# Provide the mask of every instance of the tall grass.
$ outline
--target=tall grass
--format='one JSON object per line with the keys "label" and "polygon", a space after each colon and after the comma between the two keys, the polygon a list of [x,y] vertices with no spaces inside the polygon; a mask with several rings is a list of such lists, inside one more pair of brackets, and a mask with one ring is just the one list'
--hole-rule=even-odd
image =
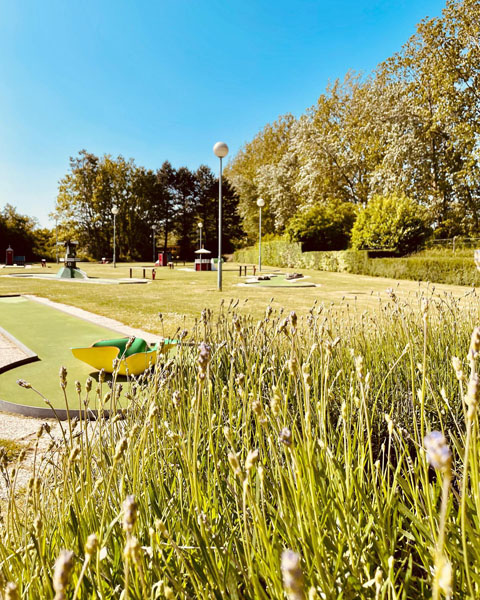
{"label": "tall grass", "polygon": [[[0,588],[5,598],[279,598],[406,599],[480,596],[480,498],[476,366],[480,340],[469,336],[478,320],[478,300],[474,294],[457,301],[445,295],[412,296],[409,303],[398,299],[391,290],[390,299],[373,313],[359,313],[354,306],[338,309],[316,305],[304,316],[268,308],[260,321],[236,315],[234,302],[215,320],[206,310],[186,338],[194,344],[181,346],[176,357],[158,365],[154,373],[129,382],[129,409],[116,411],[118,384],[67,384],[68,393],[79,394],[86,413],[82,419],[63,424],[63,436],[52,440],[46,456],[37,455],[31,480],[23,495],[15,486],[15,470],[5,473],[11,483],[0,539]],[[88,423],[88,409],[97,407],[113,410],[114,417]],[[430,438],[430,467],[423,439],[434,430],[442,432]],[[48,426],[40,429],[38,436],[51,435]]]}

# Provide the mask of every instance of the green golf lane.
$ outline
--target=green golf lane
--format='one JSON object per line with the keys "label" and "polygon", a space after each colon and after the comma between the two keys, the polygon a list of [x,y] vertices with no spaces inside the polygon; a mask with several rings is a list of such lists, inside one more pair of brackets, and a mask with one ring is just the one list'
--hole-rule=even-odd
{"label": "green golf lane", "polygon": [[289,280],[286,279],[285,275],[281,274],[272,274],[270,280],[251,281],[247,281],[243,284],[252,287],[268,287],[275,288],[273,287],[281,288],[307,288],[316,287],[315,283],[305,278],[301,278],[297,279]]}
{"label": "green golf lane", "polygon": [[[8,370],[0,375],[0,399],[9,402],[33,406],[48,407],[43,399],[31,389],[24,389],[16,383],[19,378],[25,380],[46,397],[55,408],[65,408],[64,394],[60,387],[59,374],[61,366],[67,367],[67,392],[69,407],[73,409],[78,408],[78,397],[75,391],[74,381],[79,380],[83,386],[89,375],[97,379],[97,372],[88,365],[74,358],[69,348],[88,346],[99,340],[120,337],[110,329],[101,327],[40,303],[21,297],[0,298],[0,326],[39,356],[41,360]],[[117,377],[118,381],[126,381],[126,377]]]}

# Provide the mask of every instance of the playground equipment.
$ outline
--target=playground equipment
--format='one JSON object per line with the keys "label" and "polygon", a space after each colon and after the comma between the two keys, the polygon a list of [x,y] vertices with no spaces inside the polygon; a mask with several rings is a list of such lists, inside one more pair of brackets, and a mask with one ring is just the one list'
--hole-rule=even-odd
{"label": "playground equipment", "polygon": [[58,278],[69,278],[88,279],[87,274],[76,266],[76,247],[79,243],[69,240],[57,244],[65,246],[65,251],[64,266],[59,271],[56,276]]}
{"label": "playground equipment", "polygon": [[151,346],[143,338],[134,338],[133,342],[129,345],[129,338],[119,338],[115,339],[103,340],[97,342],[86,348],[71,348],[73,355],[80,360],[99,370],[103,369],[110,374],[115,370],[114,365],[114,360],[120,360],[116,370],[121,375],[126,375],[128,370],[128,375],[139,375],[156,363],[157,355],[165,353],[177,344],[176,340],[165,339]]}

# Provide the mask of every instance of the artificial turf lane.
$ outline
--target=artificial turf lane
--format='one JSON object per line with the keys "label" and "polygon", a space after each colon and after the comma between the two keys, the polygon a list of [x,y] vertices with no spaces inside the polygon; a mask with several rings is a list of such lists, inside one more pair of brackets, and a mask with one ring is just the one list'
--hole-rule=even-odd
{"label": "artificial turf lane", "polygon": [[[65,408],[64,392],[60,387],[59,374],[61,366],[67,367],[67,391],[69,408],[78,408],[78,398],[74,383],[77,379],[84,389],[84,384],[89,375],[97,379],[97,371],[93,371],[90,366],[74,358],[69,348],[88,346],[101,339],[109,339],[122,336],[107,328],[101,327],[37,302],[21,297],[0,298],[0,326],[37,354],[41,360],[12,369],[0,374],[0,400],[33,406],[47,406],[41,397],[30,389],[24,389],[16,383],[19,378],[25,380],[47,397],[55,408]],[[118,377],[119,381],[126,378]]]}
{"label": "artificial turf lane", "polygon": [[303,278],[295,279],[291,280],[287,280],[284,275],[273,275],[270,280],[250,281],[246,281],[245,284],[252,287],[256,287],[299,288],[309,288],[316,287],[315,283],[311,281],[306,280]]}

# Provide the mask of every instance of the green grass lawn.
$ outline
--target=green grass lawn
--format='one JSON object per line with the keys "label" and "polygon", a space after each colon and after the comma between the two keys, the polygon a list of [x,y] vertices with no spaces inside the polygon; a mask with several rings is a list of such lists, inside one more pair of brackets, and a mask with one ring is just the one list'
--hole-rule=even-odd
{"label": "green grass lawn", "polygon": [[46,396],[55,408],[65,408],[64,394],[60,387],[58,374],[61,366],[66,366],[68,373],[67,395],[73,407],[77,408],[77,395],[74,390],[74,381],[79,380],[83,385],[89,375],[96,376],[96,372],[89,366],[73,357],[70,348],[88,346],[97,340],[119,337],[110,330],[90,323],[34,301],[19,297],[0,298],[0,325],[39,356],[40,360],[10,370],[0,374],[0,400],[33,406],[47,406],[40,396],[29,389],[25,389],[17,385],[17,379],[24,379]]}
{"label": "green grass lawn", "polygon": [[[397,286],[397,281],[389,279],[302,269],[302,273],[311,277],[306,281],[319,285],[311,288],[272,288],[257,285],[239,286],[246,279],[239,277],[237,263],[225,263],[223,275],[223,292],[217,291],[217,273],[186,271],[181,264],[172,270],[165,268],[157,268],[157,277],[147,285],[100,285],[69,281],[41,280],[22,278],[0,277],[0,295],[11,293],[34,294],[71,305],[118,320],[125,324],[152,332],[173,337],[177,329],[190,329],[205,307],[217,312],[222,301],[226,307],[232,301],[238,300],[237,312],[260,318],[272,298],[274,307],[283,307],[289,311],[294,310],[300,315],[305,315],[315,302],[342,306],[355,303],[361,311],[378,307],[378,294],[386,298],[385,289]],[[142,277],[142,267],[147,267],[147,275],[151,277],[152,264],[144,263],[137,264],[121,263],[116,266],[83,263],[79,266],[91,277],[108,278],[127,278],[132,267],[134,277]],[[426,289],[427,285],[403,279],[398,285],[397,295],[407,295],[420,289]],[[469,289],[461,286],[436,285],[436,289],[450,292],[457,296],[463,295]],[[18,271],[24,273],[56,273],[57,265],[53,264],[47,269],[38,268]],[[267,274],[270,268],[266,266],[262,272]],[[0,275],[8,273],[5,269],[0,271]],[[162,314],[163,327],[158,316]],[[193,265],[187,263],[186,267],[191,269]]]}
{"label": "green grass lawn", "polygon": [[[205,307],[217,313],[223,301],[225,307],[234,306],[236,312],[260,319],[271,300],[274,308],[284,307],[287,313],[293,310],[302,318],[315,302],[335,306],[351,320],[353,311],[377,310],[379,297],[387,298],[386,289],[394,287],[398,296],[411,296],[420,289],[426,290],[428,285],[404,280],[398,283],[394,280],[347,274],[302,270],[309,283],[316,283],[317,287],[296,288],[253,285],[238,286],[246,280],[238,276],[238,264],[226,263],[223,274],[223,292],[217,291],[217,273],[187,270],[181,265],[172,270],[165,268],[157,268],[157,277],[147,285],[107,285],[27,278],[0,277],[0,295],[13,294],[33,294],[74,306],[115,319],[125,324],[169,337],[174,337],[178,329],[190,331]],[[113,337],[110,331],[35,303],[20,319],[9,312],[8,307],[16,306],[0,302],[0,325],[41,356],[42,361],[17,368],[0,376],[0,398],[20,403],[41,405],[42,401],[30,390],[24,390],[16,385],[16,380],[22,377],[37,387],[58,407],[63,407],[64,403],[58,380],[58,368],[63,364],[69,371],[69,397],[73,399],[73,383],[77,379],[83,383],[92,370],[71,355],[69,347],[87,345],[99,339]],[[142,277],[145,266],[147,276],[151,277],[151,265],[124,263],[117,266],[82,263],[81,267],[90,277],[107,278],[127,278],[132,267],[134,277]],[[55,273],[58,265],[49,265],[48,269],[37,268],[0,271],[2,275],[9,273]],[[468,287],[437,285],[435,289],[461,296],[468,292]],[[268,273],[270,269],[264,266],[263,273]],[[192,263],[185,266],[192,269]]]}

